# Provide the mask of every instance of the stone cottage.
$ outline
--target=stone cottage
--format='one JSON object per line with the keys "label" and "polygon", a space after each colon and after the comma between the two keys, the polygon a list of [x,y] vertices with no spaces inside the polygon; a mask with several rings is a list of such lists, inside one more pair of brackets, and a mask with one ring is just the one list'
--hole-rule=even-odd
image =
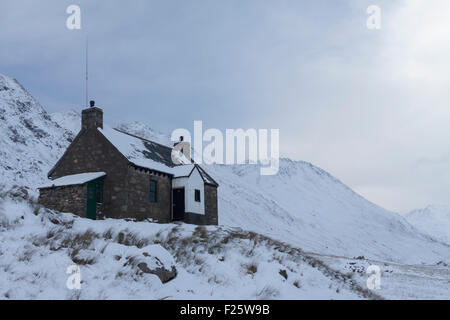
{"label": "stone cottage", "polygon": [[82,128],[61,158],[48,174],[50,182],[39,188],[39,203],[49,208],[64,212],[69,212],[92,219],[103,217],[114,218],[133,218],[137,220],[151,219],[156,222],[165,223],[173,221],[183,221],[187,223],[206,225],[218,225],[217,182],[197,164],[185,159],[184,164],[175,165],[172,160],[172,148],[107,126],[103,127],[103,111],[91,100],[91,107],[82,111]]}

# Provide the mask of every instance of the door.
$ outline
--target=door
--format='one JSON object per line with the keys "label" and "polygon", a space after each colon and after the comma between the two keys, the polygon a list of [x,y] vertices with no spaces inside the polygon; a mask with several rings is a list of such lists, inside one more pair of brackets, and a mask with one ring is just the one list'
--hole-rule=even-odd
{"label": "door", "polygon": [[185,205],[185,189],[183,188],[179,188],[177,189],[173,189],[173,220],[176,221],[181,221],[184,219]]}
{"label": "door", "polygon": [[87,208],[86,217],[93,220],[96,220],[96,187],[97,185],[95,181],[92,181],[87,184]]}

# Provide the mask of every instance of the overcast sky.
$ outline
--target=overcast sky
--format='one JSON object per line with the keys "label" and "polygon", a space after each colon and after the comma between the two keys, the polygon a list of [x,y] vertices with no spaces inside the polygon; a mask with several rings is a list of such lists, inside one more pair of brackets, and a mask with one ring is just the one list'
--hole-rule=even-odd
{"label": "overcast sky", "polygon": [[[0,5],[0,72],[18,79],[41,103],[50,112],[72,109],[80,111],[84,106],[84,41],[88,32],[90,47],[90,95],[105,112],[105,121],[112,125],[127,121],[143,121],[159,131],[169,132],[180,127],[192,129],[194,120],[202,120],[205,128],[280,128],[281,156],[310,162],[328,171],[368,199],[388,209],[403,212],[430,204],[450,204],[450,0],[367,1],[363,0],[333,1],[206,0],[112,1],[25,1],[1,0]],[[81,30],[68,30],[66,8],[73,3],[81,7]],[[373,3],[381,8],[381,30],[368,30],[366,8]]]}

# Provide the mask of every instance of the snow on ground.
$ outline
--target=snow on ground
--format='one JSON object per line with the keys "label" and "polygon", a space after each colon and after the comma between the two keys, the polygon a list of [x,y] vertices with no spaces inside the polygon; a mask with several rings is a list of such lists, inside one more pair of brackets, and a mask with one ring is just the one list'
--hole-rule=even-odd
{"label": "snow on ground", "polygon": [[423,233],[428,235],[448,244],[450,244],[450,206],[442,205],[431,205],[427,207],[422,209],[417,209],[408,213],[405,217],[409,223],[410,223]]}
{"label": "snow on ground", "polygon": [[[0,299],[317,299],[375,299],[379,297],[360,286],[346,275],[333,270],[300,250],[256,234],[222,227],[198,227],[191,225],[160,224],[119,220],[92,221],[67,214],[53,212],[16,197],[2,195],[0,204]],[[175,264],[178,276],[164,285],[156,275],[141,272],[133,261],[142,256],[141,252],[148,252],[165,265]],[[81,268],[81,290],[70,290],[65,286],[69,276],[66,272],[67,268],[76,263]]]}
{"label": "snow on ground", "polygon": [[351,273],[354,280],[361,286],[365,286],[370,275],[366,272],[369,266],[378,266],[380,269],[380,288],[373,291],[386,299],[424,299],[429,300],[433,299],[448,300],[450,296],[450,266],[442,262],[435,265],[407,265],[397,264],[385,261],[361,259],[355,259],[343,257],[329,256],[316,254],[311,255],[321,260],[330,267],[339,270],[344,273]]}
{"label": "snow on ground", "polygon": [[[450,267],[442,262],[437,265],[404,265],[385,261],[343,257],[306,252],[298,248],[262,235],[237,228],[221,227],[201,227],[183,224],[160,224],[108,219],[100,221],[93,221],[70,214],[63,214],[45,209],[28,200],[23,200],[20,191],[13,196],[2,194],[0,200],[0,299],[385,299],[447,299],[450,295]],[[149,268],[162,265],[176,267],[176,277],[163,284],[156,275],[142,272],[138,264],[145,260]],[[381,289],[372,291],[366,289],[367,271],[368,265],[378,265],[381,269]],[[67,268],[75,264],[79,265],[82,281],[80,290],[69,290],[65,284],[70,275],[66,273]]]}

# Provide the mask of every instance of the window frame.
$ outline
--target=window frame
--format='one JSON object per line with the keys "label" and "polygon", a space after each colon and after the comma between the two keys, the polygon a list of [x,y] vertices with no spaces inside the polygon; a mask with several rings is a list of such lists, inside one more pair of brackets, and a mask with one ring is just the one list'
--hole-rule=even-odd
{"label": "window frame", "polygon": [[149,201],[152,203],[157,203],[158,201],[158,181],[155,179],[150,179],[149,182]]}
{"label": "window frame", "polygon": [[195,202],[197,202],[201,203],[201,190],[199,189],[194,189],[194,198]]}

